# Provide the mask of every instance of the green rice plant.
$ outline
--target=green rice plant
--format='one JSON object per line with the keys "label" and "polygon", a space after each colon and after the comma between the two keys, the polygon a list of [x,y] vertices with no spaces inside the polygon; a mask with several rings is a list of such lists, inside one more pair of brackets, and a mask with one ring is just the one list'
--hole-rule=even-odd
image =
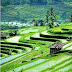
{"label": "green rice plant", "polygon": [[41,71],[49,67],[51,67],[65,60],[70,58],[72,56],[68,57],[70,56],[66,57],[68,56],[63,56],[63,57],[59,59],[56,57],[57,59],[57,61],[54,57],[52,61],[50,58],[50,60],[44,63],[38,65],[34,67],[27,70],[25,70],[25,72],[34,71],[40,72]]}
{"label": "green rice plant", "polygon": [[9,55],[13,54],[9,51],[1,50],[1,53],[4,53]]}
{"label": "green rice plant", "polygon": [[12,50],[11,51],[16,53],[20,53],[20,51],[16,49],[12,48],[5,47],[1,47],[1,50],[10,50],[8,51]]}
{"label": "green rice plant", "polygon": [[46,69],[41,71],[42,72],[49,71],[49,72],[53,71],[58,68],[65,65],[65,64],[69,64],[67,63],[71,62],[71,60],[72,58],[68,58],[70,59],[67,59],[63,61],[60,63],[56,64],[56,65]]}
{"label": "green rice plant", "polygon": [[64,72],[72,72],[72,68],[71,68],[66,71]]}
{"label": "green rice plant", "polygon": [[21,43],[17,43],[7,42],[1,42],[1,44],[6,44],[13,45],[22,46],[31,47],[31,49],[33,44],[23,43],[19,42]]}
{"label": "green rice plant", "polygon": [[72,68],[72,62],[68,62],[70,63],[66,64],[63,66],[57,69],[52,71],[52,72],[56,71],[60,72],[58,71],[67,71],[67,70]]}
{"label": "green rice plant", "polygon": [[52,38],[63,39],[67,39],[69,37],[58,35],[45,35],[41,33],[40,36],[43,37],[48,38]]}
{"label": "green rice plant", "polygon": [[1,44],[1,47],[6,47],[18,49],[25,49],[25,52],[27,50],[26,47],[13,45]]}
{"label": "green rice plant", "polygon": [[62,41],[54,38],[42,38],[30,37],[30,39],[35,40],[41,40],[46,41],[50,41],[54,42],[59,41],[61,42]]}
{"label": "green rice plant", "polygon": [[5,54],[1,53],[0,54],[1,57],[5,57]]}
{"label": "green rice plant", "polygon": [[[42,63],[46,61],[46,59],[40,59],[31,63],[29,63],[27,64],[14,69],[14,71],[18,71],[17,72],[21,70],[22,68],[24,70],[32,67],[38,64]],[[11,69],[11,71],[12,71],[12,70]]]}

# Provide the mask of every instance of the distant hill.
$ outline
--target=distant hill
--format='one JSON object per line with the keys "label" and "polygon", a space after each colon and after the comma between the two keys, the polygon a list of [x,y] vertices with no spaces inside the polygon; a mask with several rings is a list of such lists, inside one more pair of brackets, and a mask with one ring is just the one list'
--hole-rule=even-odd
{"label": "distant hill", "polygon": [[71,2],[72,0],[1,0],[1,4],[2,6],[13,5],[17,5],[30,4],[34,4],[32,5],[36,4],[34,5],[40,5],[53,4],[61,3],[66,2]]}
{"label": "distant hill", "polygon": [[1,9],[1,21],[21,21],[26,22],[33,19],[34,18],[38,20],[40,19],[41,21],[41,19],[45,21],[46,17],[45,19],[46,11],[51,7],[53,7],[58,15],[58,19],[60,20],[64,20],[69,19],[70,16],[72,11],[72,5],[71,0],[1,0],[1,6],[2,4]]}

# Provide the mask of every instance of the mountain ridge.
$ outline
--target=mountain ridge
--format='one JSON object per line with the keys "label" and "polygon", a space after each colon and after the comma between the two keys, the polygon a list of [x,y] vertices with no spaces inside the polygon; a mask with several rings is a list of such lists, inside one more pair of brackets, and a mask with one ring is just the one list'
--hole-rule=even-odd
{"label": "mountain ridge", "polygon": [[32,4],[35,5],[33,4],[37,5],[41,5],[52,4],[56,4],[66,2],[72,2],[71,0],[1,0],[1,4],[2,6],[13,5],[19,5],[28,4]]}

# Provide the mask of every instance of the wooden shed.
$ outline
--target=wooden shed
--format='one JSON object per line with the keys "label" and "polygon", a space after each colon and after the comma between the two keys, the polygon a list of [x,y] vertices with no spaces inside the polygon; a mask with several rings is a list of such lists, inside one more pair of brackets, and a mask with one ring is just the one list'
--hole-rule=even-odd
{"label": "wooden shed", "polygon": [[49,49],[50,47],[50,54],[56,53],[60,51],[64,45],[65,44],[58,42],[60,41],[56,41],[55,43],[48,47]]}
{"label": "wooden shed", "polygon": [[4,33],[1,33],[1,39],[5,39],[9,37],[9,36]]}

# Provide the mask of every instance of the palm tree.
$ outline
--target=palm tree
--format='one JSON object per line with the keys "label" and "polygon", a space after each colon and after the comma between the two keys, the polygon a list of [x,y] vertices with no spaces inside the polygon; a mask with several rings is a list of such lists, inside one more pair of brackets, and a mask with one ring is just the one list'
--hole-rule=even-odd
{"label": "palm tree", "polygon": [[72,23],[72,16],[71,14],[70,20]]}
{"label": "palm tree", "polygon": [[31,21],[34,22],[34,26],[38,26],[38,21],[34,19]]}
{"label": "palm tree", "polygon": [[47,22],[48,24],[48,19],[49,17],[51,21],[51,25],[49,22],[49,26],[51,29],[54,25],[54,20],[57,16],[57,15],[54,10],[55,9],[51,8],[47,11],[46,19],[47,17]]}
{"label": "palm tree", "polygon": [[47,11],[46,20],[48,21],[46,21],[48,24],[49,12],[49,11]]}

